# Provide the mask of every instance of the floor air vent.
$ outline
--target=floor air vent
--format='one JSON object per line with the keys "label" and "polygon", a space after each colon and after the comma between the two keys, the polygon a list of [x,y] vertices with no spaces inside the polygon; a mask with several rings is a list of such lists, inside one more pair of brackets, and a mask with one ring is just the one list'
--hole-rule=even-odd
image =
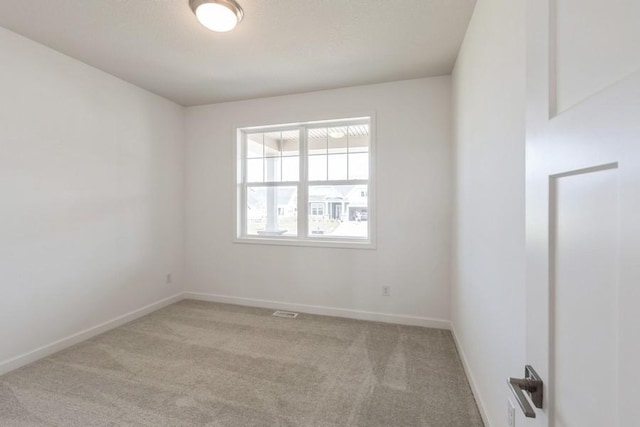
{"label": "floor air vent", "polygon": [[275,311],[273,314],[273,316],[286,318],[296,318],[298,315],[298,313],[285,311]]}

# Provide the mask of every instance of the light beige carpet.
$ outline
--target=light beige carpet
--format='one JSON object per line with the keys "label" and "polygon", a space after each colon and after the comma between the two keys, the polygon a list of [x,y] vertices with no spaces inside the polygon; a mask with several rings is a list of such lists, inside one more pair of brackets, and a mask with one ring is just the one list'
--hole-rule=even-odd
{"label": "light beige carpet", "polygon": [[4,427],[23,426],[116,426],[335,427],[468,427],[483,426],[449,331],[307,315],[292,319],[274,318],[269,310],[193,301],[182,301],[35,363],[0,377],[0,425]]}

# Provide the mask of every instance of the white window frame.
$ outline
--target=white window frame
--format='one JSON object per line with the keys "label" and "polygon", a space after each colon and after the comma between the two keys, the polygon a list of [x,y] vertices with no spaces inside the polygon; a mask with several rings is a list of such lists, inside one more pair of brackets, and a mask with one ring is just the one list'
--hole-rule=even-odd
{"label": "white window frame", "polygon": [[[375,203],[375,116],[371,114],[352,118],[303,122],[278,125],[252,126],[235,127],[235,162],[234,180],[236,187],[236,199],[234,216],[235,222],[234,243],[323,247],[376,249],[376,223],[377,211]],[[369,124],[369,178],[362,180],[330,180],[308,181],[308,151],[307,130],[320,127],[338,127],[365,123]],[[332,236],[310,236],[308,230],[310,207],[308,188],[315,185],[367,185],[368,201],[367,238]],[[299,130],[300,140],[300,150],[299,154],[300,174],[298,181],[247,183],[246,135],[253,133]],[[246,217],[247,213],[246,196],[248,187],[297,187],[297,215],[298,221],[297,236],[274,236],[248,235],[246,229],[247,224]]]}

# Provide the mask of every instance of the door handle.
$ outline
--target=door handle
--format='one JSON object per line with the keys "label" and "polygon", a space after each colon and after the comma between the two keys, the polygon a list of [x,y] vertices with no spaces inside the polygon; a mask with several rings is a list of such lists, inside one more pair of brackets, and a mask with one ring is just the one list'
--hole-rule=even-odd
{"label": "door handle", "polygon": [[543,381],[530,365],[525,365],[525,378],[508,378],[507,382],[525,416],[531,418],[535,418],[536,416],[535,411],[525,396],[525,392],[529,395],[536,408],[543,408]]}

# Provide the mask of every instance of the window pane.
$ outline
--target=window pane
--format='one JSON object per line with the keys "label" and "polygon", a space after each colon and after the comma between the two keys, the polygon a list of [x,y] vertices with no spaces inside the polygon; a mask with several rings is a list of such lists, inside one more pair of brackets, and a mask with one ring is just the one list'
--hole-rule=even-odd
{"label": "window pane", "polygon": [[328,170],[329,180],[343,180],[347,179],[347,154],[334,154],[328,156]]}
{"label": "window pane", "polygon": [[295,156],[296,157],[282,157],[282,181],[299,181],[299,157]]}
{"label": "window pane", "polygon": [[368,185],[341,185],[339,186],[309,186],[309,236],[314,237],[326,236],[337,237],[368,238]]}
{"label": "window pane", "polygon": [[247,134],[247,158],[254,158],[263,157],[263,134],[262,133],[258,134]]}
{"label": "window pane", "polygon": [[312,129],[308,130],[308,150],[310,155],[319,154],[326,154],[327,150],[327,128],[321,128],[319,129]]}
{"label": "window pane", "polygon": [[312,181],[327,180],[327,155],[314,155],[309,157],[309,166],[308,164],[309,172],[309,180]]}
{"label": "window pane", "polygon": [[[244,236],[263,237],[298,236],[298,203],[304,203],[306,217],[301,218],[301,224],[308,236],[299,236],[306,240],[319,241],[322,237],[348,241],[360,241],[369,238],[369,218],[368,189],[371,136],[370,121],[362,118],[299,124],[240,129],[244,144],[241,151],[245,157],[242,161],[244,185],[239,187],[245,198],[241,204]],[[308,187],[303,192],[304,200],[298,200],[298,189]],[[341,185],[328,185],[337,182]],[[356,180],[361,184],[355,185]]]}
{"label": "window pane", "polygon": [[349,153],[364,152],[368,152],[369,144],[370,140],[369,125],[357,125],[353,126],[349,126]]}
{"label": "window pane", "polygon": [[282,156],[299,156],[300,146],[300,132],[297,130],[290,131],[282,131]]}
{"label": "window pane", "polygon": [[345,125],[345,127],[338,127],[328,128],[328,149],[329,153],[347,153],[347,148],[348,142],[347,133],[348,129]]}
{"label": "window pane", "polygon": [[265,157],[280,157],[282,148],[282,132],[269,132],[264,134],[264,141]]}
{"label": "window pane", "polygon": [[281,160],[279,157],[264,158],[265,168],[265,182],[281,182]]}
{"label": "window pane", "polygon": [[293,236],[297,235],[297,187],[248,187],[246,204],[247,208],[247,235],[270,236]]}
{"label": "window pane", "polygon": [[263,182],[264,178],[263,173],[263,158],[257,159],[247,159],[247,182]]}
{"label": "window pane", "polygon": [[355,154],[349,154],[349,179],[369,179],[369,157],[368,153],[357,153]]}

